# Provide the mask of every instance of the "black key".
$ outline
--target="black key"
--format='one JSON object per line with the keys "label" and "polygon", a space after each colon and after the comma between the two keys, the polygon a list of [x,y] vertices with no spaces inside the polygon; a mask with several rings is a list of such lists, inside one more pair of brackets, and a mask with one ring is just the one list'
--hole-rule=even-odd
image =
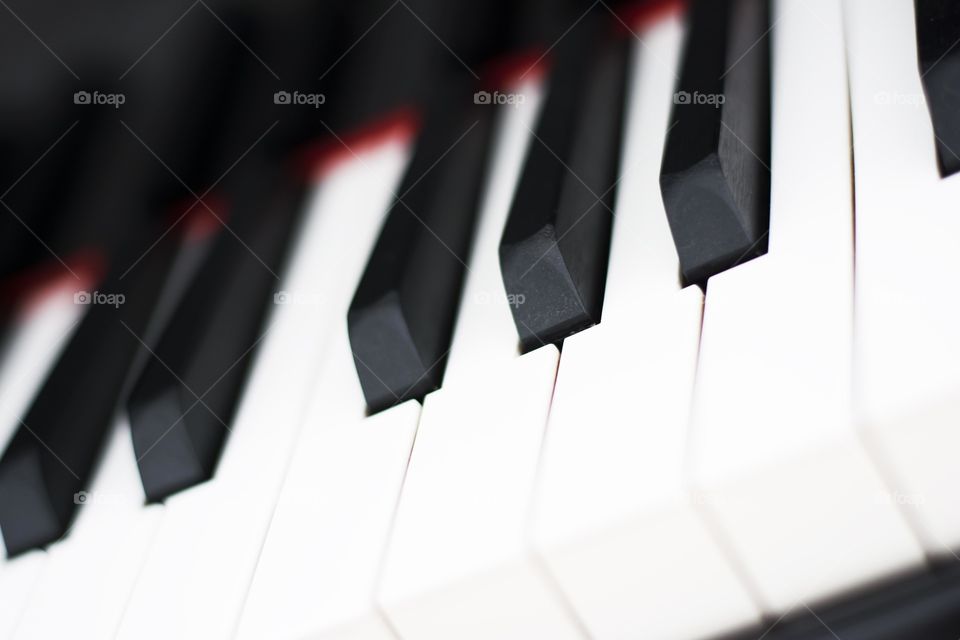
{"label": "black key", "polygon": [[[94,467],[136,355],[142,347],[139,336],[144,336],[174,254],[175,242],[165,241],[157,245],[132,274],[121,280],[116,273],[100,287],[86,314],[37,395],[0,461],[0,526],[8,554],[13,555],[51,543],[63,535],[71,522],[77,505],[76,494],[88,488]],[[145,241],[130,244],[142,250],[148,245]]]}
{"label": "black key", "polygon": [[625,39],[610,40],[614,29],[603,16],[592,16],[581,23],[561,42],[539,123],[526,160],[500,244],[500,263],[507,294],[524,303],[510,305],[523,347],[529,349],[560,340],[600,321],[611,229],[612,213],[618,176],[627,69],[629,62],[629,44]]}
{"label": "black key", "polygon": [[475,79],[492,56],[502,50],[512,15],[520,3],[509,0],[488,0],[484,2],[450,2],[446,0],[410,0],[397,4],[392,0],[369,0],[351,3],[343,27],[345,35],[340,51],[348,51],[341,58],[328,65],[321,75],[321,89],[328,98],[326,106],[330,113],[329,125],[340,135],[367,126],[373,121],[401,110],[420,109],[450,74],[460,74]]}
{"label": "black key", "polygon": [[960,50],[955,46],[960,37],[960,4],[946,0],[915,0],[918,59],[921,78],[933,125],[941,174],[946,177],[960,170],[960,97]]}
{"label": "black key", "polygon": [[349,309],[348,324],[351,345],[363,392],[370,410],[375,412],[411,398],[421,398],[441,383],[477,212],[480,192],[491,139],[492,109],[472,106],[473,95],[464,90],[439,99],[420,136],[413,155]]}
{"label": "black key", "polygon": [[835,602],[798,609],[798,613],[774,621],[760,628],[729,636],[726,640],[755,640],[760,637],[771,640],[899,640],[910,638],[929,640],[956,640],[960,635],[960,566],[952,562],[948,566],[922,571],[864,591],[850,594]]}
{"label": "black key", "polygon": [[14,554],[55,541],[67,528],[76,510],[75,494],[88,488],[98,455],[130,379],[145,340],[149,341],[156,309],[162,304],[169,273],[180,245],[178,233],[170,233],[165,211],[157,212],[145,196],[154,180],[156,162],[128,132],[109,121],[97,129],[96,143],[78,159],[76,187],[67,194],[58,233],[75,237],[77,246],[89,247],[102,258],[108,274],[94,292],[87,292],[88,310],[36,395],[0,461],[0,525],[8,552]]}
{"label": "black key", "polygon": [[128,401],[131,430],[141,478],[148,501],[160,501],[171,494],[211,478],[232,422],[250,365],[265,332],[264,319],[279,286],[278,276],[301,209],[303,188],[285,180],[277,166],[254,162],[235,174],[226,193],[233,212],[228,223],[231,229],[221,231],[178,305],[136,383]]}
{"label": "black key", "polygon": [[660,185],[685,282],[703,284],[712,275],[765,253],[769,216],[769,140],[770,116],[768,8],[766,0],[695,0],[691,9],[686,48],[661,170]]}

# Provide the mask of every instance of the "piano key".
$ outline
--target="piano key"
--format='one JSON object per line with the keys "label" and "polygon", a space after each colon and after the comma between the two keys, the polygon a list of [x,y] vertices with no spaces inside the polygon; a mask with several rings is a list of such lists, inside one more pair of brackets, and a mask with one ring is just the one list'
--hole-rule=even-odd
{"label": "piano key", "polygon": [[698,0],[692,4],[688,38],[661,170],[660,187],[686,283],[704,283],[708,277],[764,253],[769,204],[769,50],[767,0]]}
{"label": "piano key", "polygon": [[510,306],[523,347],[529,350],[558,340],[599,322],[610,237],[612,208],[619,171],[621,128],[628,57],[627,40],[610,42],[612,27],[605,12],[583,19],[558,45],[555,66],[549,77],[547,95],[504,231],[499,251],[504,284],[508,295],[525,303]]}
{"label": "piano key", "polygon": [[[79,492],[75,498],[82,506],[68,536],[51,545],[43,573],[28,603],[22,620],[17,630],[17,638],[43,638],[67,635],[79,638],[101,638],[115,633],[126,602],[160,521],[160,506],[144,506],[145,498],[138,472],[127,420],[122,416],[115,420],[108,446],[89,491]],[[212,242],[213,234],[199,234],[185,223],[182,233],[171,233],[163,241],[177,245],[176,255],[143,340],[149,344],[155,344],[157,334],[162,330]],[[191,224],[204,224],[201,214]],[[54,610],[60,615],[49,615]]]}
{"label": "piano key", "polygon": [[[233,637],[302,420],[334,331],[345,331],[344,315],[335,313],[336,301],[342,301],[343,312],[353,291],[347,272],[359,275],[405,162],[404,144],[396,141],[378,150],[356,150],[358,156],[322,178],[310,203],[306,225],[300,235],[266,335],[255,362],[229,438],[213,480],[166,500],[161,524],[129,600],[118,634],[120,638],[159,638],[182,637],[226,638]],[[342,212],[350,210],[351,224],[344,227]],[[210,593],[218,594],[213,607]]]}
{"label": "piano key", "polygon": [[301,197],[299,187],[286,183],[281,176],[269,177],[270,169],[253,164],[268,174],[253,177],[246,166],[238,176],[250,187],[229,192],[230,201],[237,208],[227,230],[222,232],[183,298],[139,378],[128,401],[132,435],[144,489],[149,501],[160,501],[171,494],[211,478],[229,430],[246,373],[264,331],[263,316],[272,299],[288,240],[296,227]]}
{"label": "piano key", "polygon": [[432,638],[527,638],[532,637],[581,638],[576,620],[570,615],[524,544],[526,518],[559,354],[552,344],[520,357],[483,385],[475,387],[446,387],[426,397],[390,540],[379,589],[378,602],[401,637]]}
{"label": "piano key", "polygon": [[[923,563],[923,553],[907,521],[892,501],[883,499],[888,489],[862,442],[852,413],[853,207],[850,129],[842,13],[838,0],[815,0],[801,4],[779,1],[776,7],[770,251],[766,256],[711,277],[708,282],[693,414],[690,467],[704,513],[718,527],[771,615],[780,615],[799,601],[818,601]],[[816,39],[815,52],[803,45]]]}
{"label": "piano key", "polygon": [[[856,231],[856,312],[854,333],[855,411],[864,436],[890,488],[881,498],[899,507],[909,519],[930,556],[947,555],[960,545],[960,515],[954,507],[960,473],[950,453],[958,446],[960,340],[952,319],[958,311],[957,300],[944,289],[943,276],[960,272],[960,257],[954,249],[960,241],[960,222],[954,212],[960,184],[954,177],[942,178],[938,169],[935,140],[929,112],[922,108],[923,94],[915,57],[916,39],[911,24],[913,4],[903,0],[869,2],[845,1],[845,18],[855,147]],[[909,224],[904,224],[904,212],[910,212]]]}
{"label": "piano key", "polygon": [[494,250],[499,244],[525,159],[534,140],[530,133],[542,108],[541,71],[539,67],[522,66],[521,72],[526,74],[525,82],[505,85],[518,102],[515,108],[509,108],[498,118],[495,145],[491,152],[491,169],[484,187],[477,228],[470,254],[470,273],[466,276],[444,377],[448,384],[460,384],[475,378],[475,364],[482,363],[493,371],[512,362],[519,353],[514,320],[510,308],[522,300],[518,297],[509,297],[504,290],[498,253]]}
{"label": "piano key", "polygon": [[[487,326],[480,344],[490,345],[490,355],[469,361],[459,358],[466,370],[458,374],[458,386],[448,385],[426,396],[377,591],[377,604],[400,637],[441,638],[581,637],[578,628],[524,544],[525,524],[559,353],[553,344],[518,357],[516,330],[504,321]],[[522,153],[524,146],[503,137],[520,129],[516,120],[529,123],[538,105],[539,87],[533,82],[512,90],[528,98],[516,108],[506,107],[490,184],[501,185],[517,180],[497,173],[520,165],[513,155]],[[464,340],[478,337],[478,323],[465,320],[482,303],[469,292],[498,292],[486,304],[499,305],[508,314],[499,273],[479,267],[468,272],[464,307],[459,313],[451,354],[463,348]],[[494,255],[500,239],[485,219],[480,227],[484,232],[473,249],[474,256]],[[494,193],[484,204],[483,215],[494,221],[506,220],[506,200]],[[466,332],[460,333],[460,322],[468,322]],[[511,351],[514,357],[504,362],[503,355]]]}
{"label": "piano key", "polygon": [[492,0],[482,3],[451,4],[442,0],[405,0],[402,4],[389,0],[373,0],[363,3],[349,3],[341,28],[343,32],[336,58],[320,74],[320,86],[330,98],[331,125],[336,131],[356,129],[396,111],[420,106],[449,80],[450,73],[459,73],[472,81],[491,56],[500,53],[518,3],[507,0]]}
{"label": "piano key", "polygon": [[303,433],[298,440],[250,588],[239,625],[238,638],[379,638],[391,640],[394,636],[374,606],[374,595],[382,560],[420,416],[420,403],[411,400],[364,419],[365,403],[358,380],[343,375],[343,367],[352,367],[352,358],[346,333],[333,339],[312,409],[307,414]]}
{"label": "piano key", "polygon": [[[8,554],[13,555],[51,543],[65,533],[76,511],[75,494],[87,488],[93,467],[134,358],[142,345],[137,336],[144,335],[156,302],[157,293],[167,273],[171,252],[157,248],[127,280],[121,282],[116,272],[104,282],[102,292],[78,292],[75,302],[90,306],[22,419],[0,462],[0,525]],[[134,251],[143,246],[135,237],[128,236]]]}
{"label": "piano key", "polygon": [[[79,321],[83,307],[73,303],[77,280],[71,275],[67,274],[58,280],[57,285],[40,298],[27,302],[13,322],[5,351],[0,362],[0,447],[5,447],[20,425],[19,421]],[[0,599],[4,604],[0,609],[0,637],[11,637],[44,565],[46,552],[37,551],[9,558],[4,547],[0,544]],[[86,287],[89,283],[85,282],[80,285]]]}
{"label": "piano key", "polygon": [[350,338],[360,382],[371,411],[378,411],[411,399],[415,399],[440,386],[478,205],[479,192],[488,153],[492,112],[478,105],[466,110],[461,105],[471,99],[466,91],[449,91],[435,98],[438,102],[424,128],[349,309],[348,320]]}
{"label": "piano key", "polygon": [[695,377],[703,295],[698,287],[681,285],[678,260],[657,185],[683,31],[682,18],[675,12],[645,17],[633,28],[642,44],[634,43],[623,174],[617,201],[602,324],[565,340],[542,453],[539,476],[530,523],[530,538],[537,554],[591,638],[686,638],[712,636],[758,622],[760,614],[738,572],[695,509],[696,496],[689,492],[686,476],[690,405]]}
{"label": "piano key", "polygon": [[954,90],[960,80],[960,53],[954,51],[955,44],[960,38],[960,7],[946,0],[915,0],[917,52],[921,81],[932,121],[941,173],[946,177],[960,170],[960,157],[954,149],[960,151],[960,121],[956,115],[960,109],[960,102]]}
{"label": "piano key", "polygon": [[[240,626],[240,638],[260,638],[266,633],[280,637],[367,638],[394,637],[374,601],[381,564],[420,412],[417,403],[406,402],[363,421],[365,402],[357,378],[342,376],[343,369],[354,365],[346,334],[334,337],[318,387],[318,396],[304,427],[263,549]],[[495,249],[499,239],[538,102],[536,90],[523,92],[528,99],[517,109],[508,108],[497,122],[480,215],[455,334],[447,376],[459,378],[475,366],[466,353],[494,353],[501,360],[517,356],[515,330],[505,301],[488,299],[491,286],[502,291]],[[486,312],[485,317],[474,315],[477,310]]]}
{"label": "piano key", "polygon": [[44,570],[32,592],[14,637],[20,640],[65,637],[94,639],[108,637],[115,633],[126,600],[139,572],[161,517],[161,507],[157,505],[144,506],[145,498],[137,473],[136,461],[125,419],[114,424],[103,463],[89,491],[79,492],[76,499],[83,506],[68,537],[53,545],[47,553]]}

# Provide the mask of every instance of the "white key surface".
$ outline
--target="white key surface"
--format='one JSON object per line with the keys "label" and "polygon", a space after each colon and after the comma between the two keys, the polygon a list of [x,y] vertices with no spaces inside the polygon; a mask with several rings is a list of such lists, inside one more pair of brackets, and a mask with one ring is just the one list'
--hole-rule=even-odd
{"label": "white key surface", "polygon": [[528,80],[514,90],[526,97],[516,108],[502,109],[492,165],[467,278],[443,387],[426,398],[384,565],[377,598],[391,625],[402,638],[480,638],[579,637],[579,630],[525,545],[524,535],[542,437],[553,388],[558,352],[552,345],[518,357],[518,340],[499,268],[498,247],[514,191],[542,98],[538,80]]}
{"label": "white key surface", "polygon": [[[375,607],[374,594],[382,559],[420,415],[420,404],[412,400],[365,419],[366,404],[358,379],[347,330],[347,311],[375,239],[371,237],[366,247],[357,248],[361,260],[341,274],[347,287],[328,307],[335,318],[328,328],[332,335],[319,380],[266,537],[238,627],[238,638],[323,638],[329,640],[391,640],[393,635]],[[386,214],[387,201],[379,214]]]}
{"label": "white key surface", "polygon": [[960,175],[941,179],[937,166],[934,134],[918,71],[913,3],[908,0],[847,0],[844,4],[853,119],[857,205],[855,361],[857,415],[890,487],[889,502],[901,508],[914,524],[929,555],[947,555],[960,546],[960,511],[956,507],[955,487],[960,486],[960,470],[952,454],[960,445],[960,334],[955,330],[960,303],[950,290],[951,277],[960,271],[960,220],[955,212],[960,192]]}
{"label": "white key surface", "polygon": [[426,398],[388,550],[378,599],[391,623],[403,638],[580,638],[576,625],[526,548],[525,531],[543,433],[553,388],[558,352],[552,344],[520,357],[469,386],[441,388]]}
{"label": "white key surface", "polygon": [[298,243],[295,261],[283,286],[285,295],[278,298],[214,480],[167,500],[162,522],[128,606],[118,635],[122,638],[228,638],[234,633],[306,406],[329,338],[342,318],[332,316],[326,305],[352,293],[344,272],[358,271],[379,228],[380,218],[405,162],[404,144],[392,144],[335,168],[323,181],[310,206],[312,215]]}
{"label": "white key surface", "polygon": [[105,456],[90,490],[79,493],[76,499],[83,504],[66,537],[50,548],[44,570],[15,635],[18,640],[64,637],[93,640],[114,637],[129,596],[159,523],[162,509],[160,505],[146,506],[128,426],[124,419],[114,426],[106,448]]}
{"label": "white key surface", "polygon": [[544,447],[531,531],[536,549],[592,638],[689,638],[713,635],[757,620],[758,613],[734,571],[696,513],[686,488],[685,471],[690,405],[695,373],[703,296],[698,287],[681,288],[678,260],[658,187],[663,142],[667,131],[683,32],[680,18],[674,14],[644,28],[638,35],[646,46],[635,46],[624,151],[602,323],[565,341]]}
{"label": "white key surface", "polygon": [[847,85],[841,0],[781,1],[774,4],[772,186],[769,254],[712,277],[708,284],[693,416],[692,469],[704,512],[718,524],[770,611],[781,614],[801,601],[816,601],[922,563],[922,551],[896,506],[886,500],[886,486],[860,440],[852,408],[853,251],[853,203]]}
{"label": "white key surface", "polygon": [[773,119],[770,245],[769,254],[713,277],[708,283],[695,399],[691,467],[704,513],[720,528],[771,613],[784,613],[799,602],[816,601],[922,563],[922,553],[907,523],[893,504],[883,499],[887,489],[858,434],[852,408],[853,251],[853,203],[847,86],[841,1],[835,0],[775,3],[773,39]]}

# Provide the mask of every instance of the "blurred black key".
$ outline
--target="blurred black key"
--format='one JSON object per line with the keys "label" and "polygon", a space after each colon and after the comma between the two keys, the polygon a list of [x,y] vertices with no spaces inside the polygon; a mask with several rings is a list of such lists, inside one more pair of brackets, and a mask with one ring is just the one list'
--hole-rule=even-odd
{"label": "blurred black key", "polygon": [[686,283],[705,283],[710,276],[765,253],[769,216],[769,136],[770,118],[768,6],[766,0],[694,0],[690,14],[687,41],[661,172],[660,183],[669,222],[679,256],[682,273]]}
{"label": "blurred black key", "polygon": [[498,250],[507,295],[524,302],[511,307],[522,345],[528,349],[559,340],[599,322],[602,303],[619,164],[627,69],[629,62],[629,42],[621,39],[612,40],[613,28],[602,16],[594,16],[581,23],[560,43],[554,70],[548,79],[548,92]]}
{"label": "blurred black key", "polygon": [[960,85],[960,51],[956,46],[960,38],[960,4],[950,0],[915,0],[918,59],[921,78],[933,125],[941,174],[946,177],[960,170]]}
{"label": "blurred black key", "polygon": [[[34,400],[0,461],[0,527],[9,556],[54,542],[68,529],[77,505],[76,494],[89,486],[93,470],[135,357],[142,345],[139,337],[147,334],[149,323],[175,252],[175,242],[169,240],[158,244],[133,273],[121,280],[116,272],[94,292],[78,293],[78,303],[89,304],[89,309]],[[141,252],[147,245],[145,232],[138,243],[130,240],[130,248]]]}
{"label": "blurred black key", "polygon": [[131,392],[128,407],[134,447],[145,492],[149,501],[160,501],[171,494],[211,478],[232,422],[249,366],[265,331],[264,318],[279,284],[278,276],[301,209],[303,188],[287,181],[279,167],[258,162],[248,165],[233,175],[225,192],[233,209],[228,228],[221,231],[179,304]]}
{"label": "blurred black key", "polygon": [[775,620],[761,628],[729,636],[724,640],[755,640],[762,637],[767,640],[880,640],[922,639],[927,640],[956,640],[960,635],[960,565],[952,562],[945,566],[899,578],[893,582],[850,594],[835,602],[807,607],[797,607],[797,613]]}
{"label": "blurred black key", "polygon": [[455,73],[476,80],[485,63],[502,50],[515,11],[522,4],[508,0],[488,0],[484,2],[450,2],[446,0],[406,0],[399,4],[391,0],[369,0],[362,3],[353,2],[345,15],[346,42],[341,50],[348,52],[333,61],[321,72],[321,89],[327,97],[326,107],[331,115],[328,124],[341,135],[401,110],[420,110],[449,75]]}
{"label": "blurred black key", "polygon": [[449,92],[444,99],[438,99],[418,140],[413,155],[349,309],[348,328],[357,371],[369,409],[376,412],[411,398],[421,398],[441,383],[476,216],[491,138],[493,110],[488,107],[473,107],[471,92]]}

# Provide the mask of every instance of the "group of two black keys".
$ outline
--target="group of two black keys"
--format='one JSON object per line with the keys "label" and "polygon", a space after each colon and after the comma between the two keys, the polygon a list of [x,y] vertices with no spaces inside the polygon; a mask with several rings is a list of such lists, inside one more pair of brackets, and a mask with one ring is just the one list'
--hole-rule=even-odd
{"label": "group of two black keys", "polygon": [[[114,412],[113,399],[129,393],[127,406],[138,464],[147,499],[154,502],[212,477],[242,393],[251,353],[256,351],[295,227],[294,221],[245,214],[237,219],[237,239],[224,232],[195,249],[210,267],[180,279],[168,277],[176,248],[163,242],[146,257],[136,286],[108,281],[103,288],[128,290],[128,302],[120,311],[128,331],[117,332],[109,307],[92,306],[50,374],[0,461],[0,527],[10,556],[51,543],[64,534],[76,511],[75,494],[88,488],[104,431]],[[546,92],[499,247],[505,294],[524,295],[525,303],[511,306],[523,351],[559,341],[600,321],[620,161],[633,37],[602,12],[578,23],[552,50]],[[351,305],[347,325],[360,383],[371,413],[426,394],[440,386],[490,156],[496,114],[513,107],[477,104],[467,88],[452,83],[434,100]],[[692,4],[678,95],[725,95],[722,106],[676,99],[664,156],[661,187],[685,282],[703,284],[710,275],[763,252],[769,183],[765,160],[769,125],[768,12],[766,0],[704,0]],[[289,211],[303,201],[303,187],[291,188],[275,166],[255,163],[232,180],[242,202],[271,203],[270,211]],[[149,335],[166,298],[176,301],[157,339]],[[145,344],[152,344],[129,388],[128,360]],[[97,381],[76,379],[92,359],[98,359]]]}

